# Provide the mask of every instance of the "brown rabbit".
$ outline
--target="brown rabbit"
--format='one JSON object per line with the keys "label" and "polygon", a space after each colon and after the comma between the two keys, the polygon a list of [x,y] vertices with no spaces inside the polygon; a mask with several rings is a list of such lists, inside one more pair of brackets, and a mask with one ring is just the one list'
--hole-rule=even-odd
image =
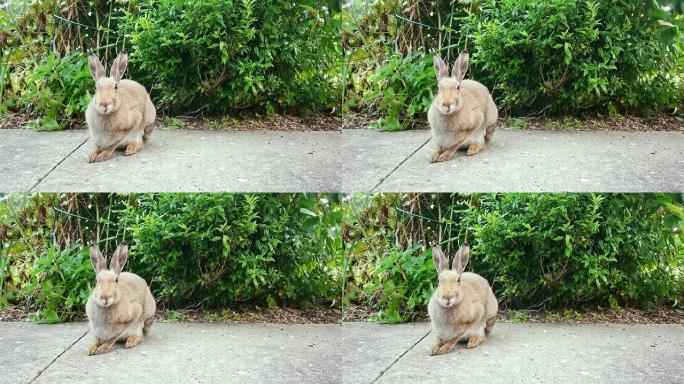
{"label": "brown rabbit", "polygon": [[155,300],[145,280],[136,274],[125,272],[121,272],[127,260],[128,247],[125,243],[119,245],[112,257],[109,269],[106,269],[106,260],[96,245],[90,245],[90,256],[96,275],[96,285],[87,302],[86,307],[90,331],[95,340],[88,353],[90,355],[101,354],[109,352],[117,340],[125,340],[125,348],[132,348],[141,342],[153,323],[156,306]]}
{"label": "brown rabbit", "polygon": [[125,155],[133,155],[141,149],[153,130],[156,116],[155,108],[144,86],[134,81],[121,79],[127,68],[128,56],[125,52],[119,54],[113,63],[110,72],[110,77],[106,77],[106,70],[96,55],[89,55],[89,65],[92,75],[96,82],[96,91],[86,111],[86,118],[91,138],[94,142],[95,148],[87,162],[105,161],[112,157],[114,151],[118,148],[125,148]]}
{"label": "brown rabbit", "polygon": [[487,280],[477,274],[464,271],[469,259],[470,247],[463,243],[454,257],[450,270],[448,260],[439,246],[433,247],[433,258],[438,274],[439,284],[432,296],[428,306],[428,312],[431,322],[432,331],[438,339],[430,351],[430,355],[444,354],[450,352],[456,343],[462,340],[468,340],[467,348],[477,347],[483,342],[486,334],[490,333],[495,323],[498,309],[498,303]]}
{"label": "brown rabbit", "polygon": [[479,153],[494,133],[498,117],[498,110],[488,89],[482,84],[473,80],[464,80],[465,75],[468,68],[469,56],[468,52],[462,52],[454,64],[450,78],[448,74],[448,67],[438,54],[433,58],[438,84],[438,94],[433,101],[428,113],[428,119],[436,148],[431,158],[431,162],[441,162],[450,160],[460,147],[468,146],[467,155],[475,155]]}

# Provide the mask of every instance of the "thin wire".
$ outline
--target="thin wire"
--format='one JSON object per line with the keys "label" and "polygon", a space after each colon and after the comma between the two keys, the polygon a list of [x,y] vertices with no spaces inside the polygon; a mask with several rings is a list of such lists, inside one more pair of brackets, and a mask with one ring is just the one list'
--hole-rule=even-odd
{"label": "thin wire", "polygon": [[408,19],[398,15],[393,15],[397,18],[404,21],[414,24],[424,27],[429,28],[435,30],[439,30],[439,29],[423,23]]}

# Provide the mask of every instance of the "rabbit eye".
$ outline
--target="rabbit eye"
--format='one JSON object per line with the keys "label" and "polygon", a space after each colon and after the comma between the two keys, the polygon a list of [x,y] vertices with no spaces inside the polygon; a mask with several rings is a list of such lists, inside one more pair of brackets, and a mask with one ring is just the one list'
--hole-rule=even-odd
{"label": "rabbit eye", "polygon": [[118,90],[118,83],[115,83],[114,88],[116,90]]}

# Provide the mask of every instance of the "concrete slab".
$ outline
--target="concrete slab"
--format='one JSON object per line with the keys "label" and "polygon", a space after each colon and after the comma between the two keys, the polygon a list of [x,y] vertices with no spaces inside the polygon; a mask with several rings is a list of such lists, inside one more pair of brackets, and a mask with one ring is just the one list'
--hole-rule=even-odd
{"label": "concrete slab", "polygon": [[55,359],[86,333],[88,325],[81,323],[72,323],[52,325],[42,325],[31,323],[0,323],[0,384],[7,384],[28,383],[40,374]]}
{"label": "concrete slab", "polygon": [[388,325],[373,323],[343,323],[344,334],[342,363],[344,383],[370,383],[378,377],[413,345],[426,336],[428,330],[424,324],[412,324]]}
{"label": "concrete slab", "polygon": [[159,383],[182,382],[205,383],[225,382],[254,383],[443,383],[466,382],[507,383],[682,383],[684,379],[684,325],[630,325],[608,324],[582,325],[552,324],[497,324],[494,332],[480,347],[468,350],[462,344],[446,356],[428,356],[428,350],[434,341],[427,323],[384,325],[369,323],[354,323],[319,325],[285,325],[155,324],[148,338],[135,348],[126,350],[119,343],[111,353],[87,357],[86,352],[92,341],[85,323],[42,325],[27,323],[0,323],[0,383],[86,383],[133,382]]}
{"label": "concrete slab", "polygon": [[[407,160],[373,191],[384,192],[506,192],[510,191],[533,192],[678,192],[684,190],[684,132],[643,132],[513,131],[498,131],[490,145],[477,156],[469,157],[460,151],[451,161],[433,164],[429,164],[429,158],[434,148],[430,141]],[[375,138],[390,145],[397,140],[391,136],[405,133],[385,133],[383,137]],[[430,134],[424,130],[425,138]]]}
{"label": "concrete slab", "polygon": [[[341,190],[340,155],[342,144],[342,132],[280,132],[276,131],[230,132],[200,131],[159,131],[154,132],[151,140],[142,151],[133,156],[124,156],[120,153],[110,160],[89,165],[86,161],[93,145],[89,141],[61,163],[35,187],[33,191],[66,192],[152,192],[175,191],[288,192],[321,192]],[[17,175],[13,178],[22,178],[19,173],[30,166],[33,159],[44,155],[39,151],[32,151],[31,155],[24,158],[24,166],[15,166]],[[0,141],[6,141],[10,147],[25,139],[20,135],[4,135],[4,131],[0,136]],[[15,182],[21,188],[6,188],[15,192],[28,190],[29,181]],[[26,135],[35,133],[23,130],[16,130]],[[55,136],[44,136],[46,141]]]}
{"label": "concrete slab", "polygon": [[342,170],[343,180],[342,184],[345,192],[363,192],[371,191],[400,165],[404,161],[429,140],[431,133],[424,131],[410,131],[398,133],[391,133],[362,129],[345,130],[343,135],[344,149],[344,161]]}
{"label": "concrete slab", "polygon": [[49,132],[41,132],[33,130],[5,129],[0,131],[0,192],[9,192],[28,191],[56,166],[60,162],[86,141],[88,132],[83,131]]}
{"label": "concrete slab", "polygon": [[[429,356],[428,351],[435,339],[429,335],[400,359],[376,383],[417,383],[421,382],[440,383],[474,382],[489,383],[567,383],[571,384],[612,383],[684,383],[684,325],[618,325],[498,324],[490,338],[478,348],[468,349],[459,344],[449,355]],[[428,329],[430,324],[423,324],[424,329]]]}
{"label": "concrete slab", "polygon": [[269,324],[247,325],[189,324],[161,324],[155,324],[149,337],[133,349],[124,349],[119,343],[111,353],[95,356],[86,356],[87,350],[92,341],[89,334],[71,348],[37,379],[35,383],[65,384],[71,383],[170,383],[340,383],[342,379],[338,364],[341,359],[341,325],[277,325]]}

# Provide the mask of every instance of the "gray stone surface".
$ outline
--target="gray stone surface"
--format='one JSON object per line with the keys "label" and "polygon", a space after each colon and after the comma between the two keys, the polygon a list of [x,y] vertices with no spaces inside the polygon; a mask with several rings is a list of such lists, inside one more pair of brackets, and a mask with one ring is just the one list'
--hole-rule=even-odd
{"label": "gray stone surface", "polygon": [[447,355],[429,356],[427,351],[434,341],[427,323],[388,325],[369,323],[354,323],[319,325],[283,325],[155,324],[149,336],[137,347],[127,350],[119,343],[111,353],[97,356],[86,356],[91,339],[85,323],[42,325],[27,323],[0,323],[0,383],[48,383],[108,383],[112,382],[189,383],[451,383],[467,382],[490,383],[684,383],[684,325],[631,325],[609,324],[580,325],[556,324],[497,324],[491,336],[479,348],[467,349],[461,344]]}
{"label": "gray stone surface", "polygon": [[[623,325],[619,324],[573,325],[547,324],[496,324],[493,334],[481,346],[467,350],[463,344],[458,345],[449,355],[429,356],[428,352],[435,338],[430,334],[413,348],[406,344],[407,352],[378,379],[376,383],[457,383],[461,382],[486,383],[574,383],[582,384],[605,383],[684,383],[684,325]],[[386,325],[396,331],[389,341],[376,340],[379,349],[403,333],[416,332],[415,341],[419,339],[421,333],[410,329],[414,327],[424,332],[429,330],[429,323],[415,323],[403,328]],[[368,328],[369,333],[377,335],[379,331]],[[375,351],[368,351],[367,359],[371,359]],[[363,360],[365,356],[357,356],[356,359]]]}
{"label": "gray stone surface", "polygon": [[[373,191],[386,192],[502,192],[509,191],[542,192],[574,191],[581,192],[679,192],[684,190],[684,132],[624,132],[618,131],[600,132],[558,131],[497,131],[492,142],[478,156],[468,157],[461,151],[449,162],[429,164],[429,158],[434,148],[431,141],[421,147],[417,135],[429,139],[430,131],[391,133],[378,133],[371,138],[362,130],[345,130],[345,142],[358,142],[361,148],[374,148],[380,158],[383,153],[376,148],[405,153],[420,148],[414,155],[396,162],[397,170],[382,176],[386,179]],[[345,176],[350,179],[362,178],[367,169],[374,166],[376,160],[370,157],[354,163]],[[402,142],[396,137],[404,135],[416,140]],[[382,172],[392,167],[383,165]]]}
{"label": "gray stone surface", "polygon": [[51,362],[61,354],[86,333],[88,325],[81,323],[72,323],[52,325],[42,325],[31,323],[0,323],[0,384],[9,384],[28,383],[40,374],[42,370],[49,366]]}
{"label": "gray stone surface", "polygon": [[398,133],[390,133],[371,130],[345,130],[343,134],[344,149],[343,178],[342,184],[344,192],[366,192],[371,191],[416,151],[427,142],[430,136],[429,132],[421,131],[410,131]]}
{"label": "gray stone surface", "polygon": [[[109,161],[90,164],[86,162],[93,145],[88,141],[66,159],[51,159],[54,166],[62,160],[32,191],[71,192],[151,192],[174,191],[291,192],[320,192],[341,190],[340,159],[342,132],[279,132],[275,131],[231,132],[199,131],[155,131],[147,145],[135,156],[124,156],[120,151]],[[32,162],[43,156],[42,148],[37,148],[21,161],[16,161],[0,175],[12,179],[11,184],[2,183],[1,191],[27,191],[34,179],[24,176],[25,170],[33,167]],[[11,134],[0,132],[0,141],[7,141],[8,146],[13,147],[24,141],[22,135],[47,135],[40,138],[45,141],[66,133],[53,134],[39,133],[23,130],[17,130]],[[52,167],[45,167],[48,172]]]}
{"label": "gray stone surface", "polygon": [[368,130],[349,130],[334,132],[275,132],[157,131],[144,149],[135,156],[126,157],[119,153],[112,160],[93,164],[85,163],[91,148],[84,131],[47,133],[24,130],[2,130],[0,134],[0,191],[121,192],[200,191],[265,192],[369,192],[445,192],[564,191],[593,192],[680,192],[684,190],[684,132],[656,132],[498,131],[492,143],[477,156],[468,157],[460,151],[452,161],[435,164],[427,162],[433,148],[428,130],[391,133]]}
{"label": "gray stone surface", "polygon": [[87,132],[83,131],[51,132],[42,132],[31,130],[6,130],[0,130],[0,192],[10,192],[27,191],[35,185],[61,161],[67,157],[87,139]]}
{"label": "gray stone surface", "polygon": [[[342,379],[338,364],[341,359],[341,325],[263,325],[167,324],[153,324],[152,332],[139,346],[128,350],[118,343],[111,353],[87,357],[87,350],[92,341],[90,335],[85,336],[47,368],[34,382],[55,384],[86,383],[246,383],[340,383]],[[23,324],[23,328],[10,325],[14,340],[23,340],[32,347],[15,351],[9,364],[10,368],[20,363],[34,368],[29,373],[44,368],[66,347],[55,342],[60,341],[59,334],[53,334],[58,328],[54,326]],[[16,375],[14,369],[2,370],[9,373],[2,382],[11,383],[28,383],[32,375]],[[38,360],[33,349],[44,349],[52,345],[49,356]],[[9,323],[0,323],[0,330],[4,335]],[[88,326],[84,323],[69,326],[82,330]],[[39,338],[35,333],[35,328],[42,328],[42,333]],[[72,335],[70,342],[74,342],[79,335]],[[9,353],[3,352],[3,358]]]}
{"label": "gray stone surface", "polygon": [[393,364],[399,357],[428,333],[429,329],[423,325],[419,326],[412,324],[386,325],[374,323],[344,323],[343,327],[344,335],[343,348],[344,352],[342,363],[344,383],[371,383]]}

